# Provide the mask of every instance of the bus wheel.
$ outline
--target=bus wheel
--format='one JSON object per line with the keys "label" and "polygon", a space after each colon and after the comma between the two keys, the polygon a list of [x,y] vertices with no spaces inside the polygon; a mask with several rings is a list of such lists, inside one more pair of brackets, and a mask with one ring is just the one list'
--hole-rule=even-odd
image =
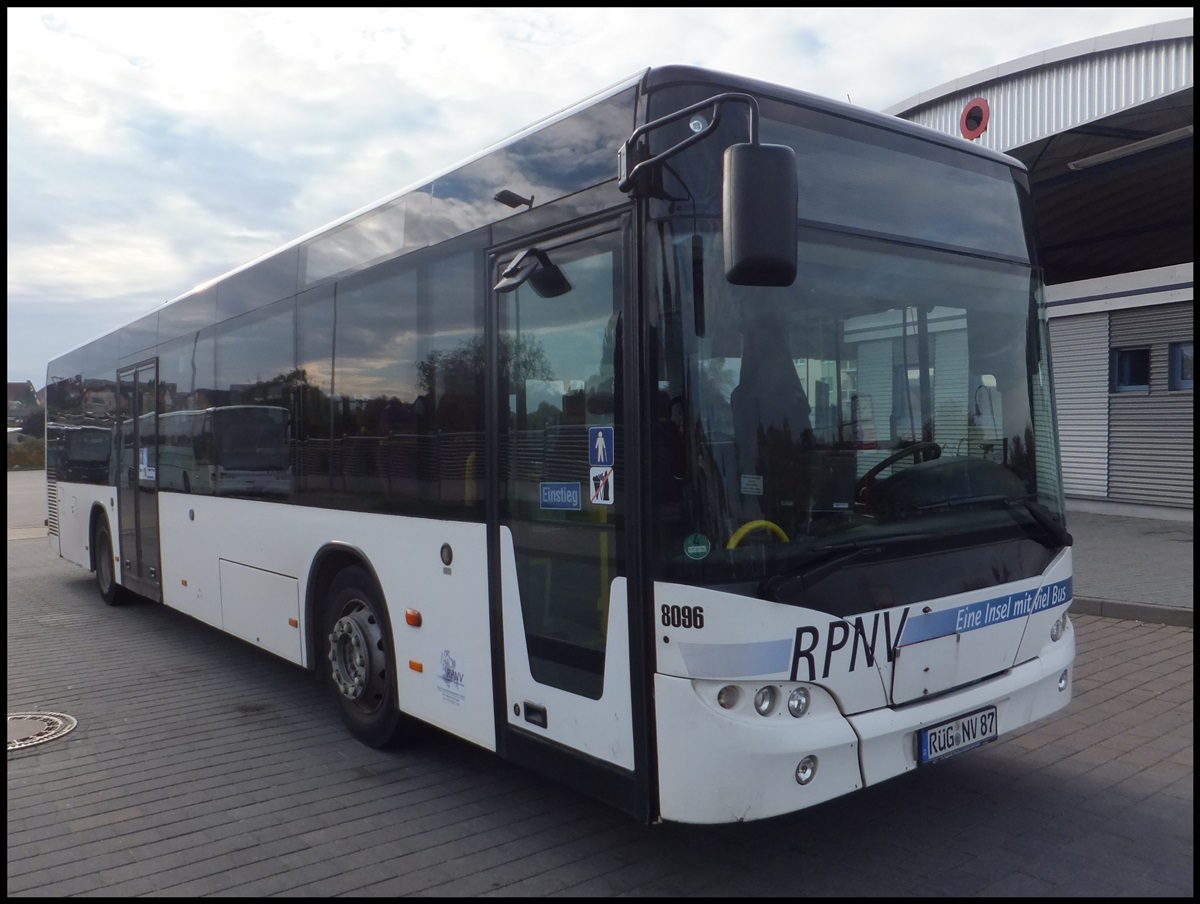
{"label": "bus wheel", "polygon": [[107,520],[102,518],[97,522],[94,541],[95,571],[97,588],[102,599],[107,605],[117,605],[123,601],[122,588],[116,583],[112,540]]}
{"label": "bus wheel", "polygon": [[323,614],[323,635],[326,639],[329,680],[343,720],[354,736],[371,747],[380,748],[391,746],[400,740],[404,730],[404,718],[399,711],[396,696],[395,658],[391,646],[390,627],[386,610],[374,580],[363,567],[355,566],[342,570],[333,581]]}

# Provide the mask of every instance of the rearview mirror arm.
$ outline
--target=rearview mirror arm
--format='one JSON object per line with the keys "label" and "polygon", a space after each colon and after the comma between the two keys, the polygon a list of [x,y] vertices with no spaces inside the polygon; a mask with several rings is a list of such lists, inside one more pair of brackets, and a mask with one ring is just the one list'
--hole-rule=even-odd
{"label": "rearview mirror arm", "polygon": [[[719,125],[722,106],[730,102],[746,103],[748,107],[747,118],[750,144],[758,144],[758,130],[759,110],[757,100],[749,94],[731,92],[715,96],[689,106],[639,127],[634,130],[618,151],[618,189],[627,194],[633,192],[635,197],[642,188],[642,178],[650,168],[659,165],[709,135]],[[643,138],[650,132],[706,108],[711,108],[711,120],[705,126],[672,147],[653,156],[641,160],[647,152]]]}

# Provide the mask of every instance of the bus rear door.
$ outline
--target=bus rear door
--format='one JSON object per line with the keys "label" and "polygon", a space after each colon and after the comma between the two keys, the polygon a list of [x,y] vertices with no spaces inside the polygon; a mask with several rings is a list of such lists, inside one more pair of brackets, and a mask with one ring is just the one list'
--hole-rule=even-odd
{"label": "bus rear door", "polygon": [[157,479],[157,431],[158,397],[157,362],[152,360],[118,372],[120,400],[120,438],[117,476],[120,530],[121,583],[138,594],[158,601],[162,600],[158,516]]}

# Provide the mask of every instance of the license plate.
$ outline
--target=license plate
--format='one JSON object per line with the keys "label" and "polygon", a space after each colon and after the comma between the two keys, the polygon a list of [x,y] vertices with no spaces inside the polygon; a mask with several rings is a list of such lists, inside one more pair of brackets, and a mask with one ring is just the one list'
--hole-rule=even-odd
{"label": "license plate", "polygon": [[998,735],[996,707],[990,706],[983,709],[969,713],[921,730],[918,734],[918,762],[923,765],[938,761],[974,748],[996,739]]}

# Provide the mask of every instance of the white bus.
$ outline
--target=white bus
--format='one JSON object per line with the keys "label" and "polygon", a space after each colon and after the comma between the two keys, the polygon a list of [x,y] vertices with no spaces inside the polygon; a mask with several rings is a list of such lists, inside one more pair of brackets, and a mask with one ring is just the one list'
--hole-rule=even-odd
{"label": "white bus", "polygon": [[[50,421],[70,422],[87,398],[108,399],[112,425],[133,427],[112,486],[52,479],[53,551],[94,571],[106,601],[134,593],[174,608],[323,676],[351,734],[374,747],[406,741],[423,722],[593,794],[647,822],[724,823],[786,814],[942,761],[1062,710],[1072,698],[1072,539],[1066,531],[1046,325],[1026,171],[1013,159],[897,119],[786,88],[686,66],[648,69],[452,168],[265,255],[50,363],[48,386]],[[145,425],[185,412],[261,404],[286,412],[290,476],[286,494],[196,494],[157,468],[162,431]]]}

